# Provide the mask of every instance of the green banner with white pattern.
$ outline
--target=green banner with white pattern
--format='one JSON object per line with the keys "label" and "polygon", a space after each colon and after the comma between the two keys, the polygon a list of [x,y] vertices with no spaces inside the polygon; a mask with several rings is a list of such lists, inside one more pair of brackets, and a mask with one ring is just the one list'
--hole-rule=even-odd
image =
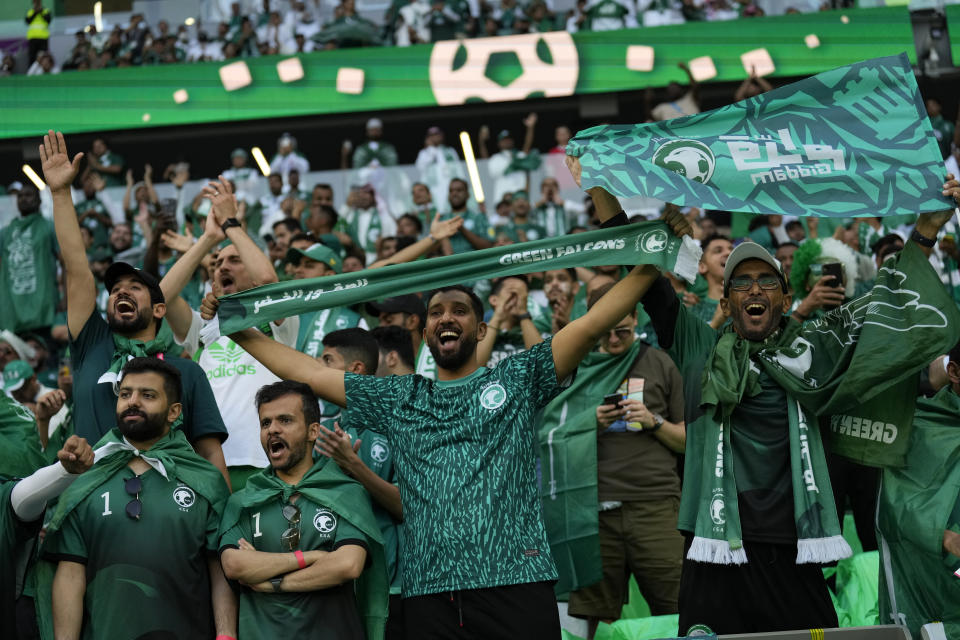
{"label": "green banner with white pattern", "polygon": [[829,71],[716,110],[666,121],[634,125],[603,125],[579,132],[567,147],[568,154],[580,157],[583,188],[601,186],[617,196],[648,196],[675,203],[738,212],[843,217],[909,214],[942,210],[954,206],[940,194],[946,173],[935,137],[906,54],[864,61]]}

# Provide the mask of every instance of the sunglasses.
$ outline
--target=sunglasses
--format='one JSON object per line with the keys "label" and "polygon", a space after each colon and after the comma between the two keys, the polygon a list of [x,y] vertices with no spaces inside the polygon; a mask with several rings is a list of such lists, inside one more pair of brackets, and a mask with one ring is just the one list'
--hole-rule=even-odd
{"label": "sunglasses", "polygon": [[762,276],[756,279],[744,276],[731,278],[730,283],[730,289],[737,291],[747,291],[751,289],[755,281],[762,290],[773,290],[780,287],[780,281],[778,277],[771,275],[769,276]]}
{"label": "sunglasses", "polygon": [[142,514],[142,503],[139,498],[139,494],[142,489],[142,481],[140,476],[135,476],[125,480],[124,486],[126,491],[129,495],[134,496],[132,500],[128,502],[125,508],[126,513],[131,519],[139,520]]}
{"label": "sunglasses", "polygon": [[633,329],[629,327],[618,327],[610,330],[607,334],[610,338],[611,334],[615,335],[618,340],[623,341],[629,338],[633,333]]}
{"label": "sunglasses", "polygon": [[284,551],[291,552],[298,548],[300,540],[300,530],[301,512],[299,507],[293,504],[285,504],[282,509],[282,515],[289,525],[287,529],[281,534],[281,546]]}

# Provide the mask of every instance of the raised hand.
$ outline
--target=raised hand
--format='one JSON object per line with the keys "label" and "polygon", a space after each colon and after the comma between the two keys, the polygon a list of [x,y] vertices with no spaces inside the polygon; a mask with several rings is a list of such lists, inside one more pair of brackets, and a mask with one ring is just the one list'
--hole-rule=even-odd
{"label": "raised hand", "polygon": [[463,218],[460,216],[456,216],[447,220],[442,220],[440,216],[444,215],[438,212],[431,222],[430,231],[430,235],[435,241],[439,241],[451,237],[456,234],[463,224]]}
{"label": "raised hand", "polygon": [[201,317],[205,320],[211,320],[216,315],[219,304],[216,296],[212,291],[203,298],[201,305]]}
{"label": "raised hand", "polygon": [[692,227],[689,221],[680,211],[677,207],[666,207],[660,219],[668,224],[673,232],[678,238],[684,235],[692,235]]}
{"label": "raised hand", "polygon": [[61,389],[56,389],[46,393],[39,398],[36,407],[36,416],[39,421],[49,421],[62,407],[66,400],[66,395]]}
{"label": "raised hand", "polygon": [[94,463],[94,452],[86,439],[72,434],[65,443],[63,447],[57,454],[58,459],[63,467],[68,473],[77,474],[83,473],[91,468]]}
{"label": "raised hand", "polygon": [[70,186],[77,175],[82,157],[84,156],[83,152],[76,154],[71,162],[68,154],[66,144],[62,133],[49,130],[43,139],[43,144],[39,146],[39,149],[45,181],[53,193],[53,191],[69,190]]}
{"label": "raised hand", "polygon": [[177,233],[169,229],[164,231],[161,237],[161,241],[166,248],[182,253],[185,253],[193,244],[193,240],[189,237]]}
{"label": "raised hand", "polygon": [[215,217],[218,225],[222,225],[226,220],[237,216],[237,203],[230,184],[221,174],[218,181],[209,183],[202,190],[204,198],[208,199],[212,203],[211,212],[208,217],[211,216]]}

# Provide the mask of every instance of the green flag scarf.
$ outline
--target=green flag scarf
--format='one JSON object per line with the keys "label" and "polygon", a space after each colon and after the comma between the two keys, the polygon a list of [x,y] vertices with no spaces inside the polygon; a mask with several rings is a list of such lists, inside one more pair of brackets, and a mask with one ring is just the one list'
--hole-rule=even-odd
{"label": "green flag scarf", "polygon": [[554,590],[561,595],[595,583],[603,577],[598,533],[597,452],[597,428],[595,411],[604,396],[614,392],[626,377],[637,357],[642,343],[636,341],[628,351],[617,356],[593,352],[581,361],[575,381],[545,407],[537,429],[540,450],[541,492],[544,519],[552,554],[560,576]]}
{"label": "green flag scarf", "polygon": [[[727,564],[741,564],[748,561],[742,540],[737,497],[738,493],[733,464],[730,417],[744,396],[754,396],[760,393],[759,371],[752,363],[752,358],[762,358],[792,345],[800,332],[800,323],[786,322],[786,328],[762,342],[749,341],[738,336],[730,325],[723,331],[704,368],[702,402],[707,412],[702,437],[705,443],[703,463],[711,466],[712,472],[702,474],[695,535],[687,556],[696,561]],[[816,424],[811,425],[799,404],[788,394],[787,411],[794,511],[798,542],[797,563],[824,563],[850,556],[852,552],[841,533],[819,430]]]}
{"label": "green flag scarf", "polygon": [[556,237],[385,267],[381,269],[265,285],[221,298],[217,317],[202,330],[203,341],[208,345],[220,335],[227,335],[265,322],[326,308],[351,305],[378,298],[418,292],[469,281],[547,270],[584,266],[651,264],[691,281],[695,278],[701,250],[691,237],[677,238],[663,222],[647,222],[567,236]]}
{"label": "green flag scarf", "polygon": [[912,214],[952,208],[940,194],[946,171],[906,53],[857,63],[820,74],[719,109],[666,121],[634,125],[604,125],[580,131],[566,147],[567,154],[580,157],[583,189],[600,185],[616,196],[650,196],[682,206],[692,205],[738,212],[843,217]]}
{"label": "green flag scarf", "polygon": [[114,344],[114,353],[108,370],[98,379],[98,383],[107,383],[116,384],[121,370],[128,360],[137,357],[146,357],[165,352],[174,346],[174,337],[168,323],[163,322],[160,327],[154,339],[147,342],[129,339],[116,332],[112,332]]}
{"label": "green flag scarf", "polygon": [[[222,513],[229,494],[229,490],[219,470],[195,452],[181,430],[171,429],[168,433],[143,454],[156,459],[162,464],[168,477],[176,477],[206,499],[217,514]],[[108,479],[123,469],[136,452],[125,449],[119,449],[99,458],[92,468],[81,475],[60,497],[46,528],[45,544],[54,539],[69,514],[92,492]],[[56,567],[54,563],[42,559],[43,544],[40,548],[41,558],[36,567],[36,593],[38,621],[42,637],[46,640],[53,639],[52,608],[52,584]],[[125,440],[117,427],[103,436],[94,448],[95,452],[103,447],[114,448]]]}
{"label": "green flag scarf", "polygon": [[882,265],[873,290],[803,326],[789,319],[780,332],[763,343],[749,344],[729,332],[722,334],[704,370],[703,402],[711,407],[702,418],[706,425],[687,430],[687,465],[678,528],[694,531],[701,544],[692,546],[690,559],[719,563],[746,562],[740,535],[728,424],[732,407],[740,397],[758,392],[754,366],[762,367],[787,393],[799,562],[824,562],[843,549],[833,537],[839,533],[829,480],[822,463],[823,452],[818,430],[805,416],[822,416],[834,452],[864,463],[883,467],[902,465],[909,440],[915,397],[891,392],[912,381],[917,371],[960,340],[960,314],[922,252],[914,243],[908,243],[898,256]]}
{"label": "green flag scarf", "polygon": [[0,392],[0,477],[11,478],[24,478],[45,465],[34,415],[25,407],[4,393]]}
{"label": "green flag scarf", "polygon": [[914,427],[904,469],[884,469],[877,515],[881,565],[880,588],[880,624],[905,624],[916,638],[920,636],[920,627],[928,622],[942,621],[948,638],[960,637],[960,574],[955,573],[960,567],[960,559],[945,552],[943,548],[944,530],[950,529],[960,534],[960,397],[949,386],[942,389],[932,398],[917,399]]}
{"label": "green flag scarf", "polygon": [[371,565],[364,570],[357,582],[358,601],[365,621],[367,640],[379,640],[383,638],[388,609],[388,586],[382,534],[373,513],[369,497],[362,485],[344,474],[337,465],[322,457],[304,476],[298,484],[290,485],[279,479],[269,467],[249,478],[243,490],[233,494],[227,504],[221,523],[220,537],[238,523],[243,509],[251,508],[279,498],[286,503],[294,493],[300,493],[312,501],[327,506],[365,534],[372,542],[370,551]]}

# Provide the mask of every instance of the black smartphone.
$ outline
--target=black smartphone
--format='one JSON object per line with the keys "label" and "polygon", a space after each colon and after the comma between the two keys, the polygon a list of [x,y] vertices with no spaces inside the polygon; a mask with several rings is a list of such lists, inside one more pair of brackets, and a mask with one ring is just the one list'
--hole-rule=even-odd
{"label": "black smartphone", "polygon": [[838,262],[831,263],[825,263],[822,267],[822,276],[830,276],[834,280],[825,282],[830,286],[837,287],[842,286],[843,270],[842,264]]}
{"label": "black smartphone", "polygon": [[606,395],[603,399],[603,405],[619,405],[619,402],[623,399],[621,394],[616,393]]}

